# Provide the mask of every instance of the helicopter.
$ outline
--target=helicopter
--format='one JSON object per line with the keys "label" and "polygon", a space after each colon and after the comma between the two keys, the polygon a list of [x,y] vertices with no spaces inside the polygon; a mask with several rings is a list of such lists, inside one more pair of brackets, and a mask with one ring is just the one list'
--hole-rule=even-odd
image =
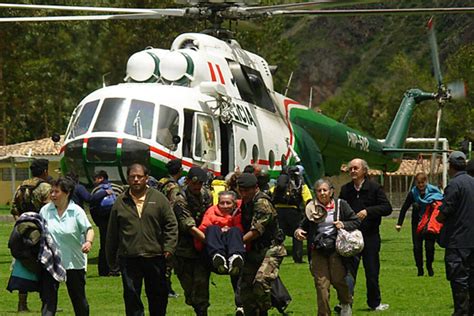
{"label": "helicopter", "polygon": [[148,48],[132,55],[127,62],[125,82],[96,90],[82,100],[72,114],[60,152],[62,172],[74,170],[79,176],[81,182],[91,184],[96,170],[106,170],[110,180],[126,183],[126,167],[134,162],[140,162],[149,167],[151,176],[159,178],[167,174],[165,166],[170,159],[181,158],[185,171],[195,165],[205,167],[218,177],[250,164],[257,164],[275,178],[286,165],[300,164],[304,167],[306,180],[310,183],[324,175],[331,176],[339,173],[341,164],[357,157],[365,159],[372,168],[388,172],[398,170],[403,153],[420,150],[403,148],[412,114],[417,104],[427,100],[438,100],[441,104],[453,98],[453,88],[445,87],[440,80],[437,93],[412,89],[406,92],[384,141],[380,141],[360,131],[353,129],[274,90],[272,77],[274,69],[263,57],[242,48],[221,25],[224,20],[236,20],[289,15],[301,16],[440,13],[459,13],[474,12],[474,7],[446,8],[368,9],[306,9],[318,4],[331,1],[320,1],[264,6],[259,6],[256,0],[237,1],[219,0],[176,0],[184,8],[136,9],[47,5],[0,4],[0,8],[64,10],[94,12],[106,12],[111,14],[61,16],[0,18],[0,22],[26,22],[125,19],[143,19],[183,17],[210,21],[213,27],[201,33],[185,33],[178,36],[169,49]]}

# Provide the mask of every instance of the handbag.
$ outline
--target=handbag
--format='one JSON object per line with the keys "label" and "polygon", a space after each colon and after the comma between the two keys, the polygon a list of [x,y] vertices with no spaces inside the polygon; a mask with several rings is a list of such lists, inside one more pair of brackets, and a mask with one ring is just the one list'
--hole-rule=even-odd
{"label": "handbag", "polygon": [[[364,246],[364,241],[363,236],[361,231],[357,229],[352,231],[348,231],[342,228],[337,230],[336,245],[336,252],[340,255],[344,257],[350,257],[359,254],[363,250]],[[340,201],[338,198],[336,205],[336,221],[339,221],[340,215],[339,204],[340,206]]]}

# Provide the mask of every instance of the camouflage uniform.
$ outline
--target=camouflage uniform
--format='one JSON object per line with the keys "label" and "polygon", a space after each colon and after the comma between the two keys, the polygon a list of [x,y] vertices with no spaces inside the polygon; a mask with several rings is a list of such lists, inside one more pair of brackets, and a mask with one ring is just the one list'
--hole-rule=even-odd
{"label": "camouflage uniform", "polygon": [[244,306],[245,315],[261,315],[265,314],[267,310],[271,308],[271,297],[270,293],[272,281],[276,279],[280,265],[286,253],[286,251],[282,243],[283,237],[279,228],[277,218],[277,213],[270,200],[269,196],[262,192],[258,192],[254,197],[253,201],[242,206],[242,224],[246,233],[251,230],[255,230],[261,233],[259,237],[252,241],[250,248],[246,255],[240,287],[241,298]]}
{"label": "camouflage uniform", "polygon": [[165,177],[161,178],[158,182],[159,183],[158,187],[159,191],[163,193],[167,198],[170,202],[170,205],[173,206],[176,200],[177,195],[181,192],[181,188],[179,185],[173,177],[169,176],[170,177]]}
{"label": "camouflage uniform", "polygon": [[185,302],[193,307],[197,315],[207,315],[207,310],[209,306],[209,287],[210,267],[202,254],[195,249],[192,236],[188,231],[193,227],[198,227],[201,222],[204,213],[212,204],[212,196],[208,189],[203,187],[199,196],[195,196],[186,188],[183,192],[177,194],[175,203],[173,208],[178,219],[179,233],[178,245],[175,254],[174,268],[185,294]]}
{"label": "camouflage uniform", "polygon": [[[25,185],[36,186],[38,182],[42,181],[32,192],[33,196],[31,201],[35,208],[38,213],[42,207],[49,202],[49,197],[51,189],[51,185],[42,179],[37,177],[33,177],[33,178],[25,180],[21,185]],[[17,217],[26,211],[20,209],[19,205],[16,206],[15,199],[12,204],[11,213],[13,216]],[[18,186],[15,196],[18,194]]]}

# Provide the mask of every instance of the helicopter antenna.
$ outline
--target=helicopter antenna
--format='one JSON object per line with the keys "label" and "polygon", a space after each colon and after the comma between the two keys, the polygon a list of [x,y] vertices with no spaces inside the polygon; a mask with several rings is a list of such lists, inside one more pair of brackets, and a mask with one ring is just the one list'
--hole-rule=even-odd
{"label": "helicopter antenna", "polygon": [[293,72],[291,72],[287,85],[285,89],[285,91],[284,95],[287,96],[288,91],[292,80],[293,74]]}
{"label": "helicopter antenna", "polygon": [[312,85],[311,87],[310,90],[309,102],[308,106],[311,110],[312,106],[313,90],[313,89]]}
{"label": "helicopter antenna", "polygon": [[352,113],[352,110],[350,109],[349,108],[341,121],[342,124],[346,124],[345,123],[349,117]]}
{"label": "helicopter antenna", "polygon": [[104,89],[107,85],[105,80],[106,76],[107,76],[111,73],[109,72],[105,73],[102,77],[102,81],[103,87]]}

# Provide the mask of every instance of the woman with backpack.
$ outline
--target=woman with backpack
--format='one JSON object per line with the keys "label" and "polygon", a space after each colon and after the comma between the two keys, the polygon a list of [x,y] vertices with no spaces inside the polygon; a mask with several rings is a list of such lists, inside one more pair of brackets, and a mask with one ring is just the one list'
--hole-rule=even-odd
{"label": "woman with backpack", "polygon": [[[349,231],[356,229],[360,225],[360,221],[346,201],[333,198],[334,192],[333,186],[328,180],[320,179],[314,184],[314,190],[316,194],[316,198],[307,204],[304,218],[294,233],[295,237],[299,240],[307,240],[310,245],[311,253],[311,260],[310,264],[311,272],[313,276],[317,294],[317,305],[318,315],[331,315],[331,310],[329,304],[330,285],[333,285],[337,292],[337,295],[342,307],[341,316],[347,316],[352,315],[352,311],[351,306],[353,299],[348,286],[345,280],[346,272],[342,258],[336,251],[335,243],[337,234],[337,230],[343,228]],[[341,220],[336,220],[338,216]]]}

